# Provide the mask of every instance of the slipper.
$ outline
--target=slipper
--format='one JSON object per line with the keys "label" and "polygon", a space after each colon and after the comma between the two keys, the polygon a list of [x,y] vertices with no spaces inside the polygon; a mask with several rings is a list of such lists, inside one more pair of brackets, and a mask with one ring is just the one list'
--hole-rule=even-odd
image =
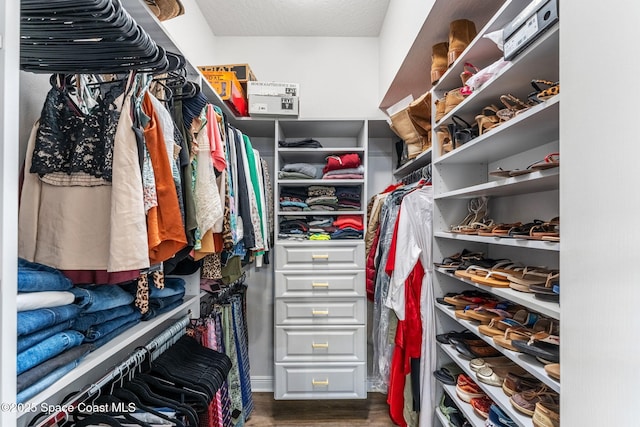
{"label": "slipper", "polygon": [[507,223],[499,224],[492,230],[492,234],[493,236],[504,237],[508,237],[509,232],[512,228],[521,226],[522,224],[521,222],[517,222],[515,223]]}
{"label": "slipper", "polygon": [[504,319],[503,317],[499,317],[491,320],[488,325],[479,325],[478,331],[482,334],[486,336],[490,336],[491,337],[504,334],[504,330],[498,329],[497,325],[500,321]]}
{"label": "slipper", "polygon": [[487,268],[481,267],[477,265],[473,265],[464,270],[459,270],[455,271],[454,276],[466,279],[470,279],[475,276],[489,273],[491,271]]}
{"label": "slipper", "polygon": [[544,170],[552,168],[559,167],[560,165],[560,155],[558,152],[554,152],[547,155],[542,161],[533,164],[529,167],[534,170]]}
{"label": "slipper", "polygon": [[510,343],[517,351],[528,354],[550,363],[559,363],[559,345],[554,344],[542,341],[535,341],[531,344],[530,341],[518,340],[514,340]]}
{"label": "slipper", "polygon": [[470,369],[476,373],[480,368],[484,367],[505,366],[510,366],[515,363],[509,359],[505,356],[496,356],[498,357],[484,358],[475,358],[470,361]]}
{"label": "slipper", "polygon": [[451,385],[456,385],[458,375],[463,372],[461,368],[455,363],[449,363],[444,365],[433,373],[434,377],[438,380],[444,384]]}
{"label": "slipper", "polygon": [[559,239],[560,235],[559,230],[559,217],[556,217],[551,220],[538,225],[534,225],[530,230],[529,236],[523,236],[529,239],[541,240],[545,237],[550,237]]}
{"label": "slipper", "polygon": [[491,287],[497,287],[508,288],[510,284],[507,273],[503,273],[496,271],[489,271],[485,276],[481,276],[477,275],[471,277],[471,280],[476,283]]}
{"label": "slipper", "polygon": [[552,364],[548,364],[544,366],[545,372],[552,378],[557,379],[555,380],[560,380],[560,364],[558,363],[554,363]]}

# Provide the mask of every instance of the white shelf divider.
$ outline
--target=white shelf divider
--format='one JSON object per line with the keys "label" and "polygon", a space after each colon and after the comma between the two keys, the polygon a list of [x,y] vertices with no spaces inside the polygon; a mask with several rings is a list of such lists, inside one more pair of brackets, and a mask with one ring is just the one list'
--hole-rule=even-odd
{"label": "white shelf divider", "polygon": [[436,268],[437,272],[453,278],[468,285],[472,286],[497,296],[522,305],[541,314],[552,318],[558,320],[560,319],[560,307],[558,303],[540,300],[535,298],[534,294],[522,292],[509,288],[492,287],[479,284],[467,279],[459,277],[442,268]]}
{"label": "white shelf divider", "polygon": [[[453,310],[446,307],[441,304],[436,304],[436,308],[443,312],[462,326],[475,334],[480,338],[491,346],[499,351],[515,363],[523,368],[536,378],[558,393],[560,393],[560,382],[548,376],[543,365],[532,356],[509,350],[495,344],[492,338],[482,334],[478,330],[478,325],[474,322],[456,318]],[[454,353],[460,357],[457,351],[453,350]],[[480,381],[479,385],[483,385]]]}
{"label": "white shelf divider", "polygon": [[501,237],[484,236],[460,234],[442,231],[433,233],[435,237],[456,240],[475,242],[506,246],[553,251],[560,251],[560,244],[559,242],[535,240]]}
{"label": "white shelf divider", "polygon": [[557,189],[559,184],[560,167],[532,172],[528,174],[489,182],[436,195],[434,199],[455,198],[464,199],[482,196],[492,196],[496,197],[532,193]]}

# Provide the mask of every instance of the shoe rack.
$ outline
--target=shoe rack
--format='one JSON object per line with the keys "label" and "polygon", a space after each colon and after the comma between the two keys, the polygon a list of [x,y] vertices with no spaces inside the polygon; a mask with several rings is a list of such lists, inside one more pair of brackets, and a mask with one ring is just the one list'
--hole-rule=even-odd
{"label": "shoe rack", "polygon": [[[554,269],[559,268],[560,242],[450,233],[451,226],[459,224],[468,213],[469,199],[484,196],[489,197],[489,212],[487,216],[497,223],[530,222],[535,219],[548,220],[559,215],[559,167],[506,178],[490,176],[489,172],[502,168],[508,170],[523,169],[559,149],[559,95],[537,105],[445,154],[441,154],[436,128],[450,124],[454,115],[472,123],[486,105],[500,105],[500,95],[511,94],[524,101],[532,90],[530,83],[533,79],[559,80],[559,24],[557,23],[481,87],[465,99],[436,123],[434,118],[432,165],[434,192],[434,262],[464,250],[483,252],[486,258],[499,259],[505,258],[530,266],[544,266]],[[484,26],[480,26],[473,15],[451,14],[454,18],[463,17],[476,22],[477,36],[431,90],[433,99],[444,99],[446,92],[461,86],[460,75],[467,61],[481,69],[502,57],[501,51],[483,35],[501,29],[526,7],[529,1],[505,1]],[[488,292],[498,298],[521,305],[530,311],[558,321],[560,317],[560,304],[537,299],[532,293],[519,292],[513,289],[484,286],[456,276],[450,270],[434,268],[434,294],[436,298],[448,293],[476,289]],[[435,303],[437,333],[468,329],[554,391],[560,393],[560,382],[548,376],[544,370],[544,365],[531,356],[508,350],[495,344],[491,337],[478,333],[478,323],[456,318],[453,308]],[[476,381],[483,391],[521,427],[532,427],[532,418],[516,411],[501,388]],[[438,367],[453,361],[468,375],[475,380],[476,376],[469,366],[469,362],[450,345],[438,344]],[[475,413],[469,404],[461,401],[455,393],[455,386],[437,384],[436,399],[446,392],[465,414],[473,426],[484,426],[484,420]],[[435,418],[443,420],[437,408]]]}

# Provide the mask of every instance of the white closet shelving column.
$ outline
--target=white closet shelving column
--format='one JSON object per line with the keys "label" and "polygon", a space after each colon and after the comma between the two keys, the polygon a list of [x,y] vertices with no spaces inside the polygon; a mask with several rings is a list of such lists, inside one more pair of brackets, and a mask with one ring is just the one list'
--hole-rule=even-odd
{"label": "white closet shelving column", "polygon": [[16,423],[16,411],[6,408],[5,404],[15,403],[16,391],[16,314],[15,310],[17,286],[17,235],[18,191],[18,130],[19,68],[19,28],[20,2],[7,1],[0,3],[0,192],[0,346],[3,350],[0,355],[0,426],[13,427]]}

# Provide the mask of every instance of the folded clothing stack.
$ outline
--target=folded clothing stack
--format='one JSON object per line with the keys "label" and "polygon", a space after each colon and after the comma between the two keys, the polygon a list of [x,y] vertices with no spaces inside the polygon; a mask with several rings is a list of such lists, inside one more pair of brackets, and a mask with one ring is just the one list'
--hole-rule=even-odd
{"label": "folded clothing stack", "polygon": [[306,199],[306,203],[309,207],[310,210],[323,211],[333,211],[337,209],[338,205],[338,198],[334,196],[314,196]]}
{"label": "folded clothing stack", "polygon": [[282,196],[280,198],[280,211],[306,211],[310,210],[310,208],[304,199],[298,197]]}
{"label": "folded clothing stack", "polygon": [[333,232],[337,230],[333,225],[334,219],[333,217],[313,217],[311,221],[308,222],[309,228],[309,233],[320,233],[328,235]]}
{"label": "folded clothing stack", "polygon": [[331,234],[331,239],[363,239],[364,225],[362,216],[356,215],[340,215],[332,224],[338,229]]}
{"label": "folded clothing stack", "polygon": [[278,145],[281,147],[286,148],[323,148],[320,142],[316,140],[311,138],[301,140],[293,141],[278,141]]}
{"label": "folded clothing stack", "polygon": [[294,163],[290,164],[285,164],[278,174],[280,179],[317,179],[321,177],[318,167],[308,163]]}
{"label": "folded clothing stack", "polygon": [[286,218],[280,221],[279,226],[279,238],[286,239],[306,239],[308,235],[309,226],[305,218],[294,218],[290,219]]}
{"label": "folded clothing stack", "polygon": [[312,185],[307,188],[307,195],[310,197],[327,196],[331,197],[336,196],[336,187],[330,186]]}
{"label": "folded clothing stack", "polygon": [[361,207],[361,187],[336,187],[336,196],[338,199],[338,207],[342,210],[359,210]]}
{"label": "folded clothing stack", "polygon": [[331,156],[327,157],[327,163],[322,170],[323,174],[322,179],[360,179],[364,178],[364,168],[361,164],[361,159],[357,153],[349,153],[338,156]]}

